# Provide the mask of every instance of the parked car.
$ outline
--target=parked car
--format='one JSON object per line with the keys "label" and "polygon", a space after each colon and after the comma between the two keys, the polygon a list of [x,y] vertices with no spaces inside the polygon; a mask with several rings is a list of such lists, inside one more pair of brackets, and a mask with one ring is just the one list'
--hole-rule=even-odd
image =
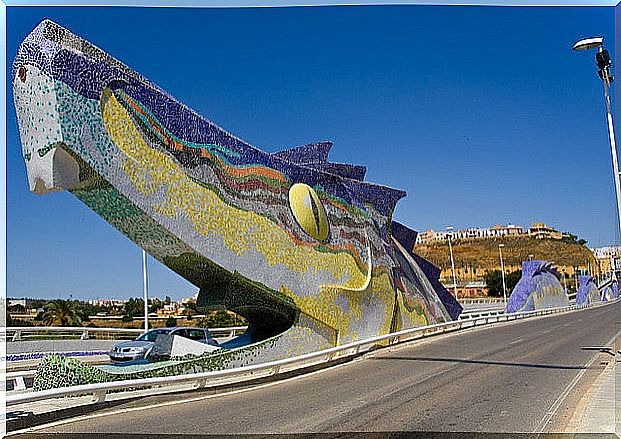
{"label": "parked car", "polygon": [[111,360],[117,362],[140,360],[146,359],[153,348],[156,340],[159,335],[164,334],[176,335],[200,342],[215,346],[219,346],[218,341],[214,339],[208,329],[203,328],[185,327],[175,327],[171,328],[159,328],[150,330],[142,334],[134,340],[126,341],[120,343],[114,346],[108,353]]}

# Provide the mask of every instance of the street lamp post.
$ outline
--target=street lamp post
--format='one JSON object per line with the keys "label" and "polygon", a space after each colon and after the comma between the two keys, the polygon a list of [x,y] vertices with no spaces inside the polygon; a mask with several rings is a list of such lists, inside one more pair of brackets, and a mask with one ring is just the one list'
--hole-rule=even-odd
{"label": "street lamp post", "polygon": [[143,285],[144,307],[144,323],[145,329],[144,327],[145,332],[149,330],[148,325],[149,325],[148,318],[148,287],[147,264],[147,257],[146,252],[143,248],[142,252],[143,270]]}
{"label": "street lamp post", "polygon": [[596,62],[599,69],[598,73],[603,84],[607,123],[612,156],[613,170],[616,194],[618,219],[618,226],[621,231],[621,187],[619,169],[614,130],[609,89],[614,78],[610,71],[611,61],[609,53],[603,46],[603,37],[593,37],[580,40],[575,43],[572,49],[578,51],[597,49],[596,58]]}
{"label": "street lamp post", "polygon": [[567,275],[564,269],[562,273],[562,275],[564,284],[564,289],[566,295],[567,293],[567,286],[566,279]]}
{"label": "street lamp post", "polygon": [[507,308],[507,298],[506,289],[505,274],[504,263],[502,253],[502,248],[506,245],[502,243],[501,242],[498,246],[500,259],[503,289],[503,293],[504,299],[505,311]]}
{"label": "street lamp post", "polygon": [[452,226],[450,226],[446,228],[446,229],[448,233],[447,237],[448,237],[451,265],[453,282],[454,294],[456,300],[458,301],[457,292],[457,286],[455,272],[454,258],[453,255],[451,240],[452,233],[454,229]]}
{"label": "street lamp post", "polygon": [[575,290],[577,293],[578,289],[578,273],[579,267],[574,267],[574,282]]}

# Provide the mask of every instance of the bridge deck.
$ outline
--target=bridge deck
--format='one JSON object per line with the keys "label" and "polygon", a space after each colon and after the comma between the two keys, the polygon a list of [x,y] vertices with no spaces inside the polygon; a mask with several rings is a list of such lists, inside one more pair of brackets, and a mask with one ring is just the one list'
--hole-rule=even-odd
{"label": "bridge deck", "polygon": [[[62,424],[43,430],[49,432],[86,432],[180,434],[286,433],[352,431],[475,431],[499,432],[562,431],[584,391],[598,376],[612,357],[590,350],[581,350],[582,346],[601,346],[616,340],[621,303],[604,307],[470,330],[452,335],[440,336],[410,345],[376,352],[363,359],[312,375],[239,393],[195,400],[201,393],[187,395],[191,402],[171,401],[171,397],[151,397],[110,411],[109,415]],[[572,380],[577,385],[567,389]]]}

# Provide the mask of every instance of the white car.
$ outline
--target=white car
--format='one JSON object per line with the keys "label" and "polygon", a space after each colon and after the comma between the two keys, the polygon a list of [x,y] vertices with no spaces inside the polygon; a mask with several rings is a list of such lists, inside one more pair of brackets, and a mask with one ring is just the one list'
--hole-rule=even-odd
{"label": "white car", "polygon": [[108,353],[111,360],[115,362],[122,362],[146,359],[153,348],[156,340],[159,335],[164,334],[176,335],[200,342],[219,347],[219,343],[212,336],[208,329],[203,328],[185,327],[174,327],[172,328],[159,328],[150,330],[142,334],[134,340],[126,341],[120,343],[114,346]]}

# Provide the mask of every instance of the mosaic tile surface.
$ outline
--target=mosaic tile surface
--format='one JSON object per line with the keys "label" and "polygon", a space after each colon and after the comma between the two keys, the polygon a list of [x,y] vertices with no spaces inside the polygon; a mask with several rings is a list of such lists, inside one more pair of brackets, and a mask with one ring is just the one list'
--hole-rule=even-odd
{"label": "mosaic tile surface", "polygon": [[507,307],[507,312],[511,313],[538,310],[548,308],[561,307],[569,305],[569,299],[560,282],[560,275],[550,262],[537,260],[522,261],[522,277],[513,290],[508,300]]}
{"label": "mosaic tile surface", "polygon": [[13,90],[30,190],[41,194],[56,190],[68,190],[126,236],[157,259],[200,288],[198,306],[227,308],[247,318],[254,343],[271,340],[270,350],[253,347],[258,362],[363,339],[414,326],[443,322],[457,317],[462,308],[438,282],[439,271],[411,251],[417,232],[392,221],[393,209],[405,192],[364,181],[365,167],[327,161],[332,142],[313,143],[270,154],[247,143],[200,116],[116,59],[49,20],[43,22],[22,42],[13,66]]}
{"label": "mosaic tile surface", "polygon": [[600,292],[596,285],[595,280],[592,276],[588,275],[580,275],[578,277],[579,287],[576,296],[576,305],[590,305],[594,303],[599,302],[603,300],[603,292]]}
{"label": "mosaic tile surface", "polygon": [[603,301],[610,301],[618,299],[619,295],[618,282],[614,279],[611,284],[607,286],[602,290],[601,299]]}

